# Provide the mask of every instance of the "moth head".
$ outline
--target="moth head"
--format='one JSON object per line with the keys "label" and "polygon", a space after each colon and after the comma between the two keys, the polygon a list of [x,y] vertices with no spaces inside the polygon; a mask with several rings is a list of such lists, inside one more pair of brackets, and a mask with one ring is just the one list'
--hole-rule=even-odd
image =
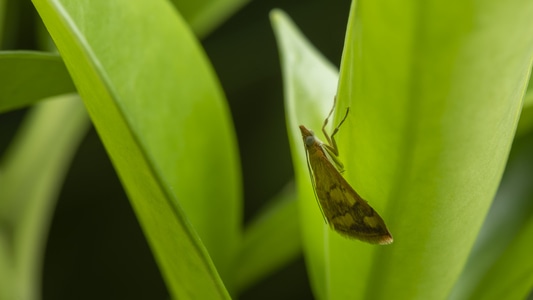
{"label": "moth head", "polygon": [[314,144],[316,140],[314,136],[312,135],[305,137],[305,145],[309,147],[313,145]]}
{"label": "moth head", "polygon": [[316,141],[316,139],[313,131],[306,128],[306,127],[302,125],[301,124],[299,128],[300,128],[303,140],[306,146],[309,147],[314,145]]}

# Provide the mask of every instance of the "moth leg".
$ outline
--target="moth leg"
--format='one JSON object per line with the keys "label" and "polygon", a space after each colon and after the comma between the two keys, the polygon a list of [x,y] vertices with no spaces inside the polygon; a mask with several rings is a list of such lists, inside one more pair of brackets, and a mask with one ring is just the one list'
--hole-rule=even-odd
{"label": "moth leg", "polygon": [[[328,120],[331,115],[333,111],[333,107],[328,116],[324,122],[322,129],[324,135],[326,139],[328,144],[324,145],[336,156],[340,155],[339,154],[338,148],[335,140],[334,137],[337,133],[338,132],[340,127],[345,121],[348,115],[349,111],[349,107],[347,107],[345,116],[343,118],[336,128],[332,132],[331,136],[327,133],[325,128],[328,122]],[[334,105],[335,107],[335,102]]]}
{"label": "moth leg", "polygon": [[330,138],[331,138],[331,145],[336,154],[337,156],[338,154],[338,149],[334,137],[337,133],[338,132],[340,127],[345,121],[348,115],[349,111],[349,107],[347,107],[345,115],[341,121],[338,125],[333,131]]}
{"label": "moth leg", "polygon": [[328,123],[328,121],[332,114],[336,105],[336,97],[335,95],[333,105],[327,117],[326,118],[322,127],[322,130],[325,135],[328,136],[325,130],[325,128]]}
{"label": "moth leg", "polygon": [[327,133],[326,128],[327,125],[330,117],[331,117],[332,114],[336,105],[336,97],[335,95],[333,105],[327,117],[324,121],[322,128],[322,131],[326,139],[328,148],[337,156],[338,156],[338,151],[336,145],[334,146],[329,134]]}
{"label": "moth leg", "polygon": [[333,131],[330,137],[323,127],[323,132],[326,138],[328,143],[321,144],[322,149],[326,152],[327,156],[330,161],[340,173],[344,173],[344,167],[342,163],[339,158],[339,153],[335,138],[334,137],[337,132],[338,132],[340,127],[347,118],[349,112],[349,108],[347,108],[346,113],[344,117],[339,124]]}

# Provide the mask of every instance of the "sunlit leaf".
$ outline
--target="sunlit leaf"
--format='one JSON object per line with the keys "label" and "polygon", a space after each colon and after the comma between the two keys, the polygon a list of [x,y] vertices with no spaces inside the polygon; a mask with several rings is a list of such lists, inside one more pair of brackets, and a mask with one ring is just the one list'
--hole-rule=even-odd
{"label": "sunlit leaf", "polygon": [[125,1],[34,0],[34,3],[68,68],[101,138],[122,181],[171,293],[176,298],[220,299],[228,298],[226,287],[231,289],[233,264],[240,241],[241,197],[240,178],[234,133],[223,94],[203,51],[186,24],[168,2],[143,0]]}

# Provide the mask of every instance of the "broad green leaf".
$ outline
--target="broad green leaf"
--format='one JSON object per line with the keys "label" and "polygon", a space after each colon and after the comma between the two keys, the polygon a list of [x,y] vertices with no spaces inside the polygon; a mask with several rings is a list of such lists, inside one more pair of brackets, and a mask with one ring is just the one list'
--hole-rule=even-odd
{"label": "broad green leaf", "polygon": [[246,4],[249,0],[198,0],[194,1],[182,0],[172,0],[176,7],[190,26],[199,37],[203,37],[207,35],[240,8]]}
{"label": "broad green leaf", "polygon": [[[383,215],[395,239],[394,245],[355,252],[347,259],[336,259],[335,253],[342,250],[347,241],[331,241],[332,275],[343,274],[332,278],[331,299],[350,294],[356,298],[389,299],[433,299],[445,297],[460,274],[499,184],[507,158],[520,112],[522,97],[526,87],[533,54],[533,2],[516,0],[507,2],[487,1],[482,4],[460,1],[437,1],[430,4],[389,2],[381,3],[366,1],[352,7],[343,56],[339,89],[339,103],[352,107],[354,112],[346,127],[350,128],[339,133],[339,148],[352,150],[342,156],[351,173],[346,176]],[[365,289],[350,289],[348,278],[367,282]]]}
{"label": "broad green leaf", "polygon": [[247,226],[244,235],[236,273],[236,287],[239,291],[244,290],[289,262],[294,259],[301,253],[301,245],[296,197],[293,185],[287,187],[276,197],[270,201],[269,206],[263,209],[260,215],[253,220],[251,224]]}
{"label": "broad green leaf", "polygon": [[301,123],[310,128],[314,128],[318,132],[333,102],[338,78],[336,68],[324,59],[306,40],[283,12],[278,10],[272,12],[271,17],[274,30],[278,43],[283,74],[288,132],[292,155],[294,159],[298,196],[298,204],[304,252],[312,287],[318,299],[326,299],[327,291],[326,283],[328,279],[327,268],[324,258],[326,254],[324,244],[326,239],[323,235],[328,229],[324,227],[324,222],[313,192],[307,167],[301,135],[298,128]]}
{"label": "broad green leaf", "polygon": [[[430,4],[362,1],[352,6],[341,66],[337,111],[341,113],[349,106],[351,113],[337,136],[341,159],[345,164],[347,179],[384,218],[395,239],[394,244],[382,248],[342,238],[326,229],[317,207],[312,212],[302,204],[304,245],[315,294],[322,299],[428,299],[445,298],[459,275],[496,191],[505,164],[516,125],[533,55],[533,4],[517,0],[510,3],[493,1],[479,5],[457,1],[435,2]],[[316,65],[311,66],[287,37],[281,41],[282,46],[289,132],[293,145],[298,183],[306,174],[304,153],[297,131],[297,124],[304,124],[318,131],[332,97],[323,97],[320,101],[307,99],[307,95],[319,95],[324,86],[330,86],[331,75],[315,76]],[[302,201],[312,206],[312,191],[301,190]],[[322,113],[309,113],[312,105]],[[471,25],[482,20],[491,20],[478,26]],[[324,236],[322,244],[318,234]]]}
{"label": "broad green leaf", "polygon": [[71,93],[75,92],[76,90],[61,58],[56,54],[41,52],[19,51],[5,51],[0,53],[0,113],[30,105],[42,99],[62,94]]}
{"label": "broad green leaf", "polygon": [[122,181],[171,293],[174,298],[223,299],[230,297],[219,275],[231,289],[233,265],[240,240],[241,198],[240,176],[234,134],[224,96],[204,53],[185,23],[168,2],[144,0],[92,1],[58,0],[35,0],[34,4],[49,31],[75,82],[98,132]]}
{"label": "broad green leaf", "polygon": [[76,149],[89,127],[89,119],[81,101],[78,96],[67,95],[43,102],[31,109],[14,141],[8,149],[0,165],[0,299],[40,299],[41,270],[46,238],[60,188]]}

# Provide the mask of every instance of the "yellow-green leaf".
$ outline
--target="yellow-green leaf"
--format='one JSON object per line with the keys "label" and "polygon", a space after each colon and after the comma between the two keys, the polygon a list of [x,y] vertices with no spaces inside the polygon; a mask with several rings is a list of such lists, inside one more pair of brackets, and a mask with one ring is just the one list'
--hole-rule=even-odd
{"label": "yellow-green leaf", "polygon": [[62,56],[126,190],[172,296],[176,298],[225,299],[229,297],[226,287],[231,289],[233,264],[240,241],[241,199],[240,174],[234,134],[230,117],[221,88],[199,44],[173,6],[165,1],[136,0],[102,1],[48,0],[33,0],[35,5]]}

